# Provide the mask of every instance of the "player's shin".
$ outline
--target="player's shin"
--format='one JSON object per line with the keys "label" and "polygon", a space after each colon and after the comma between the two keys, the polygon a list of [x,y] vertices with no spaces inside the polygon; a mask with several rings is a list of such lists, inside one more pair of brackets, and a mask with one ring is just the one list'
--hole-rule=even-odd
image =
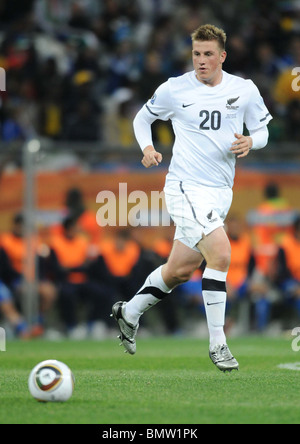
{"label": "player's shin", "polygon": [[128,302],[124,308],[124,315],[127,321],[136,326],[139,321],[140,316],[146,311],[159,302],[165,297],[172,291],[166,285],[162,277],[162,266],[160,266],[151,273],[147,278],[143,286],[132,299]]}
{"label": "player's shin", "polygon": [[214,347],[216,345],[221,345],[226,344],[226,339],[224,331],[226,304],[227,295],[226,294],[226,281],[227,273],[220,271],[207,268],[206,269],[203,275],[202,284],[202,290],[206,313],[208,327],[210,340],[210,347]]}

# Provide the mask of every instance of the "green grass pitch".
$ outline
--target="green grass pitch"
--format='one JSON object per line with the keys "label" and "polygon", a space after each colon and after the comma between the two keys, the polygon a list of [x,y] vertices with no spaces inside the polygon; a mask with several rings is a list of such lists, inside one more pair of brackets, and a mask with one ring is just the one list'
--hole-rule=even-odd
{"label": "green grass pitch", "polygon": [[[124,354],[117,341],[63,341],[59,342],[37,341],[24,342],[12,341],[7,343],[6,352],[0,352],[0,424],[83,424],[207,424],[219,423],[228,424],[263,423],[300,423],[300,372],[278,368],[279,364],[300,362],[300,354],[291,349],[292,338],[269,339],[262,337],[250,337],[230,340],[229,345],[240,364],[240,371],[223,374],[213,366],[208,357],[208,341],[183,338],[156,338],[138,340],[138,353],[134,356]],[[31,369],[39,362],[46,359],[58,359],[69,365],[75,376],[76,382],[73,396],[67,403],[39,403],[28,393],[27,380]]]}

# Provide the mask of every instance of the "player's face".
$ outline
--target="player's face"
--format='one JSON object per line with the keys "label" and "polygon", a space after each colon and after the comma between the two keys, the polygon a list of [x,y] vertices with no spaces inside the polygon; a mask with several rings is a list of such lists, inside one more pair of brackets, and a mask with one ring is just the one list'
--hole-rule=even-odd
{"label": "player's face", "polygon": [[198,80],[201,82],[211,86],[214,86],[221,82],[222,76],[222,65],[226,58],[226,52],[221,50],[217,41],[213,40],[214,41],[197,41],[193,42],[193,48],[192,52],[193,58],[193,64]]}

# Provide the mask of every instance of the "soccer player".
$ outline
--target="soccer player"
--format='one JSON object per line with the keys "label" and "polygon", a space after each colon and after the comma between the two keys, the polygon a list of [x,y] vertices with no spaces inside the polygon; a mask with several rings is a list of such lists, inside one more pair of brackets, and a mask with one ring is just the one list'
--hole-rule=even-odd
{"label": "soccer player", "polygon": [[[226,279],[231,256],[230,244],[224,229],[224,220],[231,206],[236,157],[243,158],[252,150],[265,147],[268,140],[267,124],[272,119],[257,88],[251,80],[246,80],[225,72],[222,67],[227,55],[225,49],[226,35],[223,30],[208,24],[199,27],[192,35],[192,54],[194,70],[176,78],[171,78],[160,86],[152,97],[138,113],[134,121],[135,136],[143,152],[142,164],[147,168],[160,165],[163,156],[155,150],[152,140],[151,125],[156,119],[166,120],[171,119],[175,135],[172,157],[164,188],[166,202],[169,213],[176,225],[174,244],[167,263],[153,271],[146,280],[144,285],[129,302],[118,302],[113,306],[112,313],[118,323],[121,332],[120,339],[126,350],[132,355],[137,351],[135,339],[141,315],[166,296],[178,285],[188,280],[205,258],[206,266],[203,276],[203,293],[210,339],[209,354],[212,361],[221,371],[230,371],[240,366],[229,350],[224,332],[226,297]],[[244,123],[249,131],[249,136],[243,135]]]}

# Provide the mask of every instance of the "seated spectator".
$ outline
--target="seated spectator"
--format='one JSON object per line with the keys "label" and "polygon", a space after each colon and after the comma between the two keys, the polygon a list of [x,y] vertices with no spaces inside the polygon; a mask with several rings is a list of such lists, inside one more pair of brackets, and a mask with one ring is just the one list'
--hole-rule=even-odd
{"label": "seated spectator", "polygon": [[[130,230],[125,228],[118,231],[113,237],[107,238],[100,242],[99,247],[99,256],[91,266],[91,278],[97,280],[101,285],[106,282],[111,301],[111,305],[118,300],[129,300],[143,284],[150,270],[153,269],[153,264],[161,264],[163,260],[161,254],[167,254],[167,248],[166,244],[161,248],[160,242],[156,241],[153,251],[145,250],[132,238]],[[157,309],[161,315],[164,327],[167,333],[173,334],[179,330],[179,326],[177,314],[175,295],[166,302],[162,301]],[[147,322],[145,317],[141,325]]]}
{"label": "seated spectator", "polygon": [[145,55],[145,59],[143,68],[140,79],[138,83],[138,96],[141,103],[146,103],[152,96],[154,92],[163,82],[167,80],[163,72],[163,61],[161,56],[158,52],[152,51],[148,51]]}
{"label": "seated spectator", "polygon": [[[68,216],[76,218],[79,231],[87,238],[91,246],[98,246],[103,234],[103,228],[97,224],[96,216],[96,212],[93,211],[87,208],[82,191],[78,188],[70,188],[66,193],[65,198],[64,207],[62,211],[63,218]],[[60,223],[51,227],[51,231],[54,235],[54,233],[63,233],[63,225]]]}
{"label": "seated spectator", "polygon": [[232,310],[240,300],[248,295],[249,291],[249,284],[251,279],[251,275],[254,269],[255,263],[252,248],[250,235],[245,231],[242,223],[238,217],[232,214],[226,221],[226,230],[231,246],[231,262],[228,272],[226,285],[227,289],[227,322],[233,323],[232,314]]}
{"label": "seated spectator", "polygon": [[102,139],[101,122],[101,111],[100,103],[95,96],[95,75],[92,71],[84,69],[77,71],[69,81],[69,85],[63,99],[64,107],[64,119],[63,139],[71,141],[81,141],[94,142]]}
{"label": "seated spectator", "polygon": [[39,100],[39,133],[44,136],[55,139],[59,139],[62,134],[63,119],[62,104],[63,92],[64,90],[62,77],[59,72],[57,60],[53,57],[50,56],[44,61],[40,65],[37,81],[37,88]]}
{"label": "seated spectator", "polygon": [[153,250],[160,259],[160,264],[159,262],[158,266],[163,264],[168,258],[171,252],[171,251],[173,244],[174,235],[173,230],[167,230],[163,236],[160,236],[155,239],[153,243]]}
{"label": "seated spectator", "polygon": [[[61,232],[53,234],[50,243],[50,247],[51,251],[48,265],[51,272],[53,281],[57,284],[59,295],[59,305],[62,319],[69,335],[72,336],[79,322],[79,303],[81,302],[87,312],[83,320],[91,329],[94,322],[102,316],[103,319],[107,319],[110,308],[106,302],[107,293],[104,287],[90,280],[88,275],[90,263],[89,254],[89,243],[86,237],[79,233],[78,228],[77,218],[73,217],[67,217],[63,222],[63,228]],[[99,314],[99,307],[102,309]]]}
{"label": "seated spectator", "polygon": [[7,110],[6,117],[4,120],[2,127],[2,137],[3,141],[7,142],[24,141],[25,139],[25,134],[23,129],[18,119],[19,110],[17,109],[9,109],[11,110]]}
{"label": "seated spectator", "polygon": [[279,270],[278,272],[279,282],[287,300],[295,308],[297,315],[299,321],[300,317],[300,216],[297,216],[294,223],[293,233],[286,235],[281,244],[279,252]]}
{"label": "seated spectator", "polygon": [[110,56],[108,71],[107,89],[106,93],[110,95],[114,93],[117,89],[127,87],[131,83],[132,79],[136,78],[139,71],[138,66],[138,59],[134,45],[135,44],[130,39],[126,37],[119,40],[116,45],[113,52]]}
{"label": "seated spectator", "polygon": [[[24,238],[24,217],[20,214],[14,215],[11,231],[3,234],[0,240],[0,268],[3,274],[3,282],[13,294],[16,299],[17,304],[21,304],[21,300],[24,298],[24,279],[23,275],[24,267],[24,262],[26,258],[26,242]],[[41,273],[40,265],[43,259],[38,256],[38,283],[39,305],[39,311],[38,318],[34,320],[34,326],[32,330],[32,335],[37,336],[43,334],[44,328],[44,316],[51,308],[56,298],[56,290],[54,285]]]}
{"label": "seated spectator", "polygon": [[272,314],[272,310],[278,303],[279,305],[282,301],[281,293],[277,284],[277,266],[275,260],[268,273],[262,274],[259,269],[255,268],[251,277],[251,280],[249,284],[249,289],[250,299],[254,306],[254,315],[255,321],[254,328],[259,332],[264,332],[267,328],[271,320]]}
{"label": "seated spectator", "polygon": [[115,147],[120,146],[125,148],[134,146],[135,140],[132,123],[136,113],[136,100],[133,91],[129,88],[121,88],[112,93],[111,99],[107,104],[106,109],[104,126],[105,128],[104,134],[105,142],[109,145]]}
{"label": "seated spectator", "polygon": [[83,194],[81,190],[77,188],[72,188],[67,191],[65,203],[66,208],[70,215],[76,217],[80,231],[88,238],[90,244],[94,245],[98,244],[101,239],[103,233],[101,227],[97,224],[96,217],[96,213],[92,211],[87,208],[85,203]]}
{"label": "seated spectator", "polygon": [[130,233],[126,228],[117,232],[115,237],[107,238],[100,242],[99,247],[99,256],[93,268],[95,277],[98,275],[102,279],[108,283],[111,289],[111,294],[118,300],[117,298],[129,300],[143,282],[143,277],[133,271],[140,266],[141,250],[140,246],[131,238]]}
{"label": "seated spectator", "polygon": [[22,316],[17,309],[14,302],[12,294],[8,287],[0,280],[0,318],[2,314],[5,320],[7,320],[12,327],[14,332],[16,336],[23,339],[27,339],[31,336],[27,324]]}
{"label": "seated spectator", "polygon": [[287,132],[290,136],[291,140],[295,141],[300,141],[300,100],[292,100],[287,107],[287,113],[286,126]]}
{"label": "seated spectator", "polygon": [[261,274],[268,274],[272,268],[278,252],[279,244],[284,234],[291,229],[294,213],[286,199],[281,196],[279,186],[275,183],[270,182],[265,186],[264,193],[264,199],[257,209],[248,214],[248,222],[252,229],[256,266]]}
{"label": "seated spectator", "polygon": [[99,128],[99,122],[100,124],[99,116],[95,114],[88,100],[82,100],[77,104],[73,114],[70,115],[66,122],[64,133],[64,138],[69,141],[82,141],[93,142],[98,141],[100,137]]}
{"label": "seated spectator", "polygon": [[183,301],[184,305],[190,307],[194,307],[198,310],[205,316],[205,308],[202,295],[202,276],[203,274],[202,269],[197,269],[193,274],[190,280],[181,285],[180,288],[184,300]]}
{"label": "seated spectator", "polygon": [[242,297],[245,295],[247,288],[247,280],[253,271],[255,263],[252,250],[251,239],[248,233],[243,229],[243,225],[239,218],[233,215],[228,218],[226,222],[226,230],[231,246],[231,262],[227,277],[227,289],[229,300],[238,297]]}

